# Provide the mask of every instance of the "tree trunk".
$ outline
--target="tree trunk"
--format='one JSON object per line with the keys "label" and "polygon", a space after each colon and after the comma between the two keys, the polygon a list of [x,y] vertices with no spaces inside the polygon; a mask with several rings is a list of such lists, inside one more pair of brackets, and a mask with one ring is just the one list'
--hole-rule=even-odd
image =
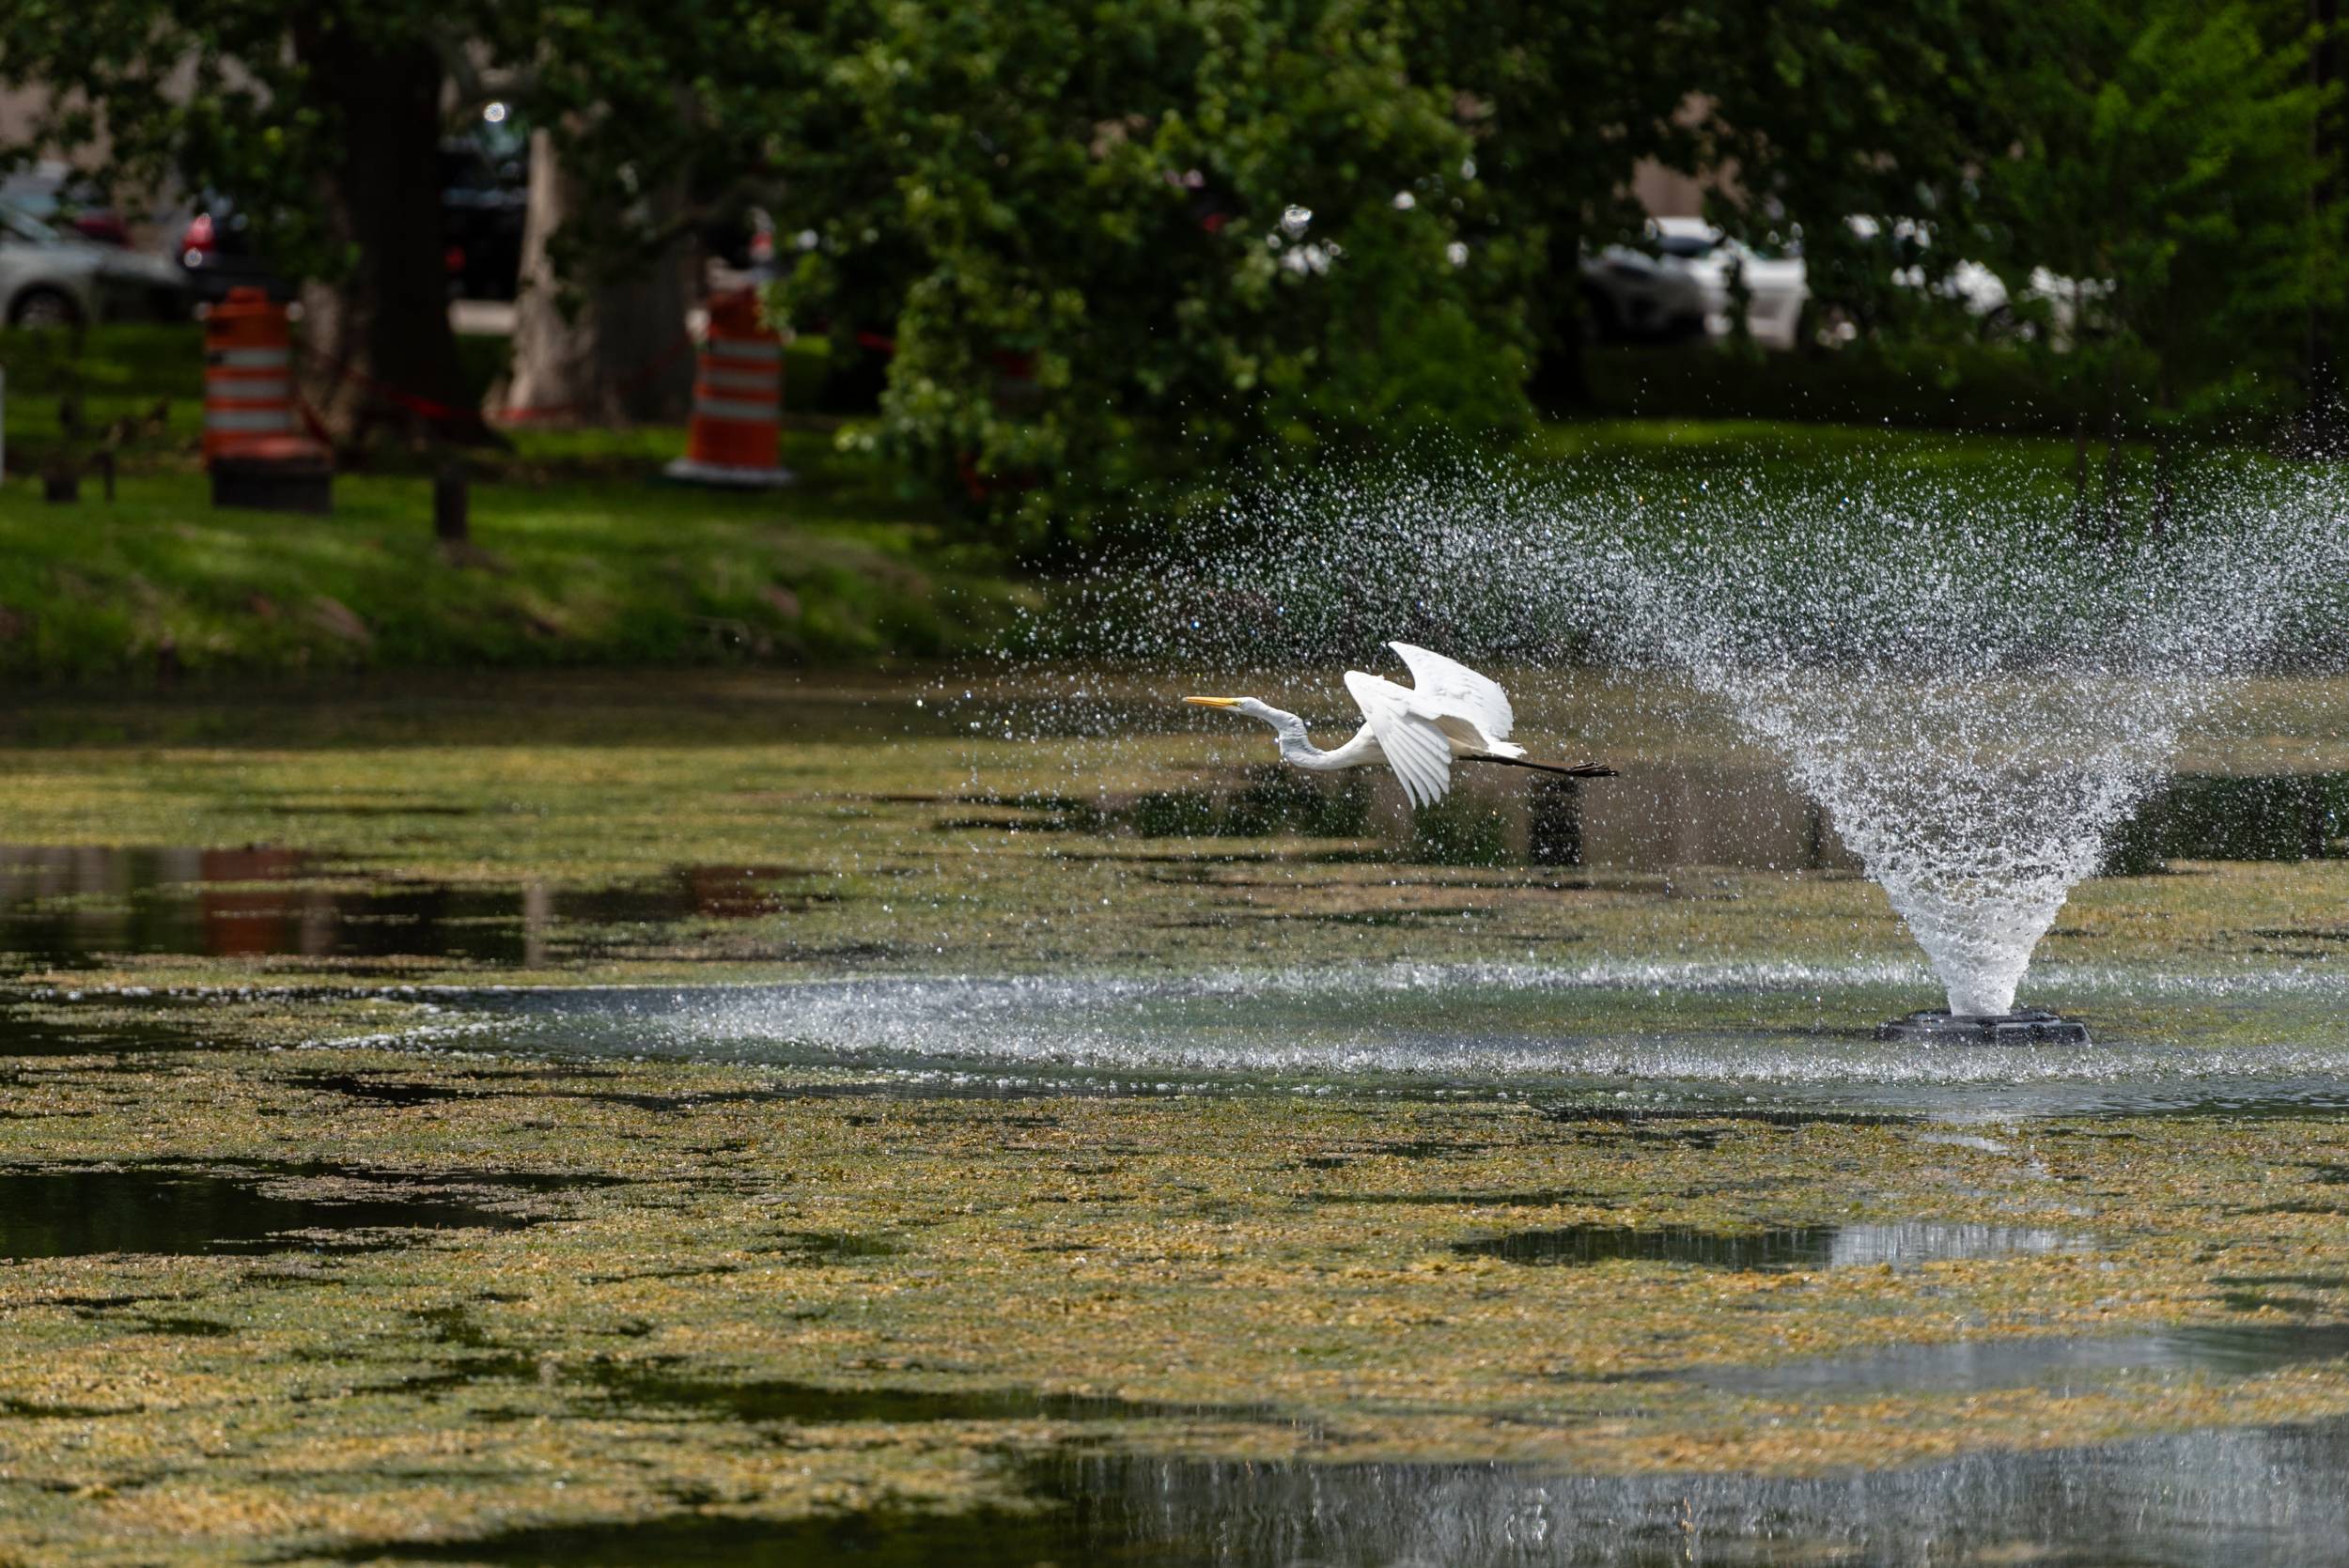
{"label": "tree trunk", "polygon": [[[2329,458],[2341,455],[2344,433],[2339,368],[2335,357],[2328,308],[2320,299],[2308,307],[2304,353],[2304,401],[2301,446],[2310,458]],[[2309,19],[2315,37],[2310,58],[2311,85],[2321,96],[2341,78],[2338,0],[2309,0]],[[2314,123],[2313,142],[2320,168],[2326,171],[2310,190],[2310,202],[2318,215],[2328,218],[2340,194],[2331,157],[2338,151],[2340,103],[2321,102]]]}
{"label": "tree trunk", "polygon": [[1581,230],[1579,223],[1561,222],[1549,231],[1545,253],[1550,277],[1563,280],[1563,287],[1534,291],[1527,298],[1528,326],[1534,355],[1533,371],[1527,390],[1544,414],[1585,410],[1593,400],[1588,375],[1587,347],[1595,331],[1592,303],[1584,296],[1580,272]]}
{"label": "tree trunk", "polygon": [[296,54],[317,77],[320,98],[339,106],[340,139],[320,193],[327,236],[351,257],[350,272],[338,281],[308,283],[302,290],[304,394],[335,442],[346,449],[364,447],[378,431],[389,428],[413,440],[493,441],[468,391],[450,322],[441,206],[442,63],[431,49],[419,43],[390,47],[354,34],[322,7],[294,23]]}
{"label": "tree trunk", "polygon": [[[565,284],[557,236],[567,223],[593,223],[588,193],[565,170],[550,133],[539,130],[531,140],[531,179],[517,308],[512,377],[504,400],[507,417],[546,424],[603,425],[682,422],[690,407],[694,365],[684,325],[691,297],[688,247],[680,236],[657,254],[623,270],[599,266],[598,275],[577,286]],[[667,227],[679,204],[672,195],[650,217]]]}
{"label": "tree trunk", "polygon": [[2108,449],[2103,469],[2103,525],[2106,543],[2116,546],[2123,536],[2125,524],[2126,500],[2124,483],[2123,430],[2117,403],[2108,405],[2107,428]]}

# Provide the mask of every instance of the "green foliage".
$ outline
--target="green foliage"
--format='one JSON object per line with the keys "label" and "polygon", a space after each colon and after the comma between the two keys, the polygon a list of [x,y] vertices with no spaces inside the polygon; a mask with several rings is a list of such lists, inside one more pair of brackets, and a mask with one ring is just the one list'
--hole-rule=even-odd
{"label": "green foliage", "polygon": [[1408,35],[1390,11],[1362,0],[1323,0],[1269,8],[1226,0],[1113,0],[1081,11],[1023,0],[985,0],[947,10],[908,4],[846,8],[840,61],[826,78],[848,132],[792,189],[785,230],[812,229],[824,241],[775,293],[780,314],[848,334],[886,322],[895,344],[879,421],[849,438],[888,451],[1001,520],[1028,547],[1091,533],[1106,516],[1195,502],[1210,474],[1230,481],[1255,460],[1426,427],[1502,436],[1528,425],[1514,303],[1482,287],[1460,235],[1483,197],[1469,167],[1473,147],[1446,90],[1413,74]]}
{"label": "green foliage", "polygon": [[[1986,165],[1983,183],[2010,235],[2007,269],[2019,290],[2034,264],[2091,283],[2084,349],[2064,364],[2076,378],[2105,383],[2108,405],[2138,404],[2156,424],[2287,402],[2312,317],[2337,313],[2343,300],[2342,205],[2327,184],[2336,164],[2318,133],[2338,91],[2312,82],[2300,8],[2231,0],[2130,0],[2126,3],[2056,8],[2041,23],[2041,46],[2009,85],[2024,106],[2015,154]],[[2153,361],[2151,384],[2131,383],[2126,362],[2135,353]]]}

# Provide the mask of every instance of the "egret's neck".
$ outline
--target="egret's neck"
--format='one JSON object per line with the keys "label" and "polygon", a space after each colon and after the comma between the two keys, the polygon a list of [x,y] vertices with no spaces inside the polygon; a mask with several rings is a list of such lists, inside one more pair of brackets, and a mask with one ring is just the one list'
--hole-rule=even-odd
{"label": "egret's neck", "polygon": [[1338,750],[1325,751],[1311,743],[1304,720],[1293,713],[1268,708],[1260,716],[1273,728],[1281,758],[1291,766],[1313,770],[1339,770],[1359,765],[1369,748],[1365,743],[1370,734],[1367,726]]}

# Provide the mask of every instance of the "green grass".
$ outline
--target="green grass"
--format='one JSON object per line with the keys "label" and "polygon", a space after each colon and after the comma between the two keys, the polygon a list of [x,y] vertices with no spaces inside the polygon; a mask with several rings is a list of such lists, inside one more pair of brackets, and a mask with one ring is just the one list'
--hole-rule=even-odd
{"label": "green grass", "polygon": [[659,459],[679,449],[678,431],[637,431],[624,439],[524,436],[518,475],[487,478],[473,489],[472,550],[446,551],[432,537],[430,481],[418,475],[340,474],[332,518],[211,509],[200,474],[130,474],[110,504],[89,485],[74,508],[43,505],[30,480],[10,481],[0,494],[0,674],[46,679],[90,679],[152,672],[472,666],[646,665],[858,660],[949,652],[983,638],[1018,594],[984,551],[948,545],[934,520],[865,467],[833,456],[821,433],[794,433],[786,446],[801,485],[767,494],[720,493],[654,483]]}

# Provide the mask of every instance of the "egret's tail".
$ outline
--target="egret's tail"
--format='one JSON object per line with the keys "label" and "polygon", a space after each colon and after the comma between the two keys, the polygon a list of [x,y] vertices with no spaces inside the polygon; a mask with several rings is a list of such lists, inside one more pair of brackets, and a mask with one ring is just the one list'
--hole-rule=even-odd
{"label": "egret's tail", "polygon": [[1482,762],[1542,771],[1562,776],[1594,778],[1617,776],[1617,770],[1603,764],[1557,765],[1487,753],[1465,754],[1458,759],[1463,762]]}

